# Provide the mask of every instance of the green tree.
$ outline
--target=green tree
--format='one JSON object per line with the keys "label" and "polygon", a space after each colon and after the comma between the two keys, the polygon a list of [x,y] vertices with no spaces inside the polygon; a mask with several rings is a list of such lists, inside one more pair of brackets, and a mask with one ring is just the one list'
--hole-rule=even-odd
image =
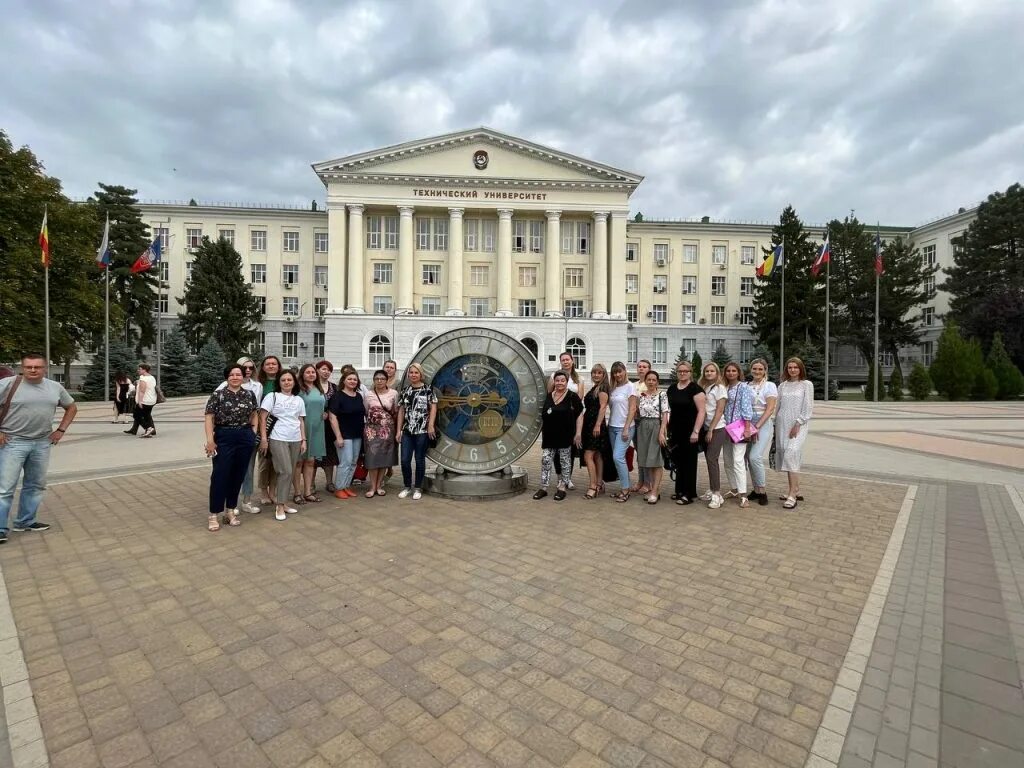
{"label": "green tree", "polygon": [[904,383],[902,374],[899,367],[894,367],[889,379],[888,390],[888,395],[890,399],[897,402],[903,400],[903,393]]}
{"label": "green tree", "polygon": [[719,367],[721,369],[733,359],[723,344],[719,344],[714,352],[712,359]]}
{"label": "green tree", "polygon": [[[799,357],[804,363],[808,379],[813,383],[815,399],[824,399],[824,353],[822,347],[806,342],[799,342],[789,349],[789,357]],[[829,383],[829,400],[834,400],[838,398],[838,385],[833,377]]]}
{"label": "green tree", "polygon": [[[778,350],[780,341],[781,293],[781,271],[785,269],[786,285],[786,339],[791,343],[805,342],[822,343],[824,327],[824,291],[823,278],[815,279],[810,271],[819,249],[818,244],[812,241],[792,206],[787,206],[780,214],[779,223],[772,228],[771,246],[763,251],[766,258],[778,244],[784,243],[784,266],[774,270],[769,277],[755,280],[753,333],[759,342],[770,349]],[[789,357],[788,344],[785,356]]]}
{"label": "green tree", "polygon": [[754,348],[751,360],[759,358],[764,359],[767,363],[768,370],[766,375],[768,379],[773,380],[777,379],[777,372],[778,370],[775,358],[770,349],[763,344],[759,344]]}
{"label": "green tree", "polygon": [[[157,298],[158,266],[141,273],[132,275],[130,268],[151,243],[151,236],[138,207],[135,190],[122,186],[99,183],[99,189],[91,199],[97,209],[97,221],[103,222],[109,214],[111,259],[109,267],[111,303],[119,307],[122,320],[122,338],[126,343],[135,345],[136,352],[141,354],[142,348],[155,342],[154,304]],[[99,275],[96,282],[102,282],[106,277]]]}
{"label": "green tree", "polygon": [[210,393],[225,380],[223,374],[226,363],[224,352],[215,338],[209,338],[202,346],[193,363],[195,370],[198,387],[196,391],[203,393]]}
{"label": "green tree", "polygon": [[695,351],[691,360],[692,374],[695,381],[702,376],[703,361],[698,351]]}
{"label": "green tree", "polygon": [[933,390],[933,384],[927,368],[919,362],[915,362],[908,378],[907,383],[910,393],[915,400],[922,401],[927,399],[931,394]]}
{"label": "green tree", "polygon": [[953,322],[947,322],[938,342],[936,353],[929,374],[936,390],[941,394],[951,400],[965,399],[972,391],[977,373],[974,356],[969,345],[962,337],[958,326]]}
{"label": "green tree", "polygon": [[1024,259],[1024,188],[1018,182],[1003,192],[994,192],[979,206],[976,217],[962,237],[955,244],[953,257],[954,265],[946,270],[948,279],[940,286],[951,294],[949,318],[958,323],[968,337],[978,338],[986,349],[990,347],[996,333],[1001,334],[1003,344],[1010,358],[1018,368],[1024,368],[1024,271],[1020,268]]}
{"label": "green tree", "polygon": [[[864,391],[864,398],[868,401],[874,401],[874,386],[875,364],[869,360],[867,375],[867,382]],[[884,401],[886,394],[884,377],[879,371],[878,397],[878,401]]]}
{"label": "green tree", "polygon": [[673,366],[673,370],[682,362],[689,362],[689,357],[685,347],[685,343],[681,343],[676,357]]}
{"label": "green tree", "polygon": [[1003,343],[1001,333],[995,332],[986,361],[988,367],[994,374],[998,383],[997,398],[1005,400],[1017,399],[1024,390],[1024,376],[1010,358]]}
{"label": "green tree", "polygon": [[[125,374],[134,381],[136,377],[138,358],[134,350],[120,340],[112,339],[110,346],[110,371],[111,379],[120,372]],[[105,378],[105,358],[103,350],[99,350],[93,357],[82,386],[82,390],[87,399],[95,401],[103,399]],[[113,384],[110,388],[110,397],[113,398]]]}
{"label": "green tree", "polygon": [[208,338],[216,339],[220,349],[233,359],[254,345],[258,337],[258,328],[261,318],[259,300],[253,295],[251,287],[244,279],[241,257],[231,244],[222,239],[212,242],[205,237],[196,254],[184,297],[178,299],[185,311],[179,315],[179,326],[192,348],[200,348]]}
{"label": "green tree", "polygon": [[200,390],[195,363],[190,353],[184,336],[179,329],[175,328],[168,335],[162,346],[161,352],[160,381],[162,390],[168,397],[192,394]]}

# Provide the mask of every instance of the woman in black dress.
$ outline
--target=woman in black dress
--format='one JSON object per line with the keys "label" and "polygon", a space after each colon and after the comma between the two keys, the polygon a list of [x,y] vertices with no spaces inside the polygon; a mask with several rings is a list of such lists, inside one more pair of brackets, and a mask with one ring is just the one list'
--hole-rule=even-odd
{"label": "woman in black dress", "polygon": [[566,489],[571,479],[571,449],[573,445],[580,447],[582,442],[583,404],[578,395],[567,388],[568,374],[560,369],[553,376],[553,389],[546,397],[542,411],[542,447],[540,487],[534,494],[533,499],[541,499],[548,495],[547,489],[556,456],[560,459],[562,468],[568,467],[570,471],[560,474],[554,499],[561,502],[566,496]]}
{"label": "woman in black dress", "polygon": [[603,365],[598,362],[591,370],[592,385],[583,400],[584,408],[582,439],[583,454],[589,476],[589,487],[585,495],[585,499],[592,499],[603,492],[603,455],[608,445],[608,429],[605,417],[608,406],[610,389],[607,371]]}
{"label": "woman in black dress", "polygon": [[122,372],[118,372],[114,379],[114,410],[112,423],[123,423],[127,421],[127,417],[131,414],[131,409],[128,396],[131,383],[130,379]]}
{"label": "woman in black dress", "polygon": [[[325,408],[323,416],[325,431],[327,429],[326,452],[324,457],[316,460],[315,469],[322,469],[327,479],[326,487],[327,493],[333,493],[337,490],[334,484],[334,476],[338,462],[337,448],[334,442],[330,437],[329,424],[329,411]],[[315,364],[318,377],[316,385],[324,397],[325,402],[329,403],[339,387],[329,379],[333,373],[333,366],[331,362],[326,360],[321,360]],[[315,489],[315,470],[314,471],[314,491]]]}
{"label": "woman in black dress", "polygon": [[676,367],[677,383],[669,387],[667,393],[670,414],[669,429],[672,457],[676,470],[674,498],[677,504],[688,505],[697,499],[697,462],[699,451],[700,432],[704,422],[706,396],[703,390],[692,378],[692,365],[684,359]]}

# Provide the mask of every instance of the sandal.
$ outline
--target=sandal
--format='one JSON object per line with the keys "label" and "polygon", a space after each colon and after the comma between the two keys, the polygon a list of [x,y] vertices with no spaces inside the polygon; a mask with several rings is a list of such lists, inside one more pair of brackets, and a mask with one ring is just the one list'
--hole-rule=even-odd
{"label": "sandal", "polygon": [[320,496],[314,492],[314,493],[307,494],[303,497],[306,502],[315,503],[322,501]]}
{"label": "sandal", "polygon": [[293,502],[297,505],[301,505],[305,504],[305,500],[302,495],[296,494],[293,498]]}
{"label": "sandal", "polygon": [[565,489],[560,489],[555,492],[553,497],[555,501],[560,501],[565,499],[567,495]]}
{"label": "sandal", "polygon": [[223,522],[229,526],[237,526],[241,525],[241,521],[238,516],[238,509],[230,509],[225,511]]}
{"label": "sandal", "polygon": [[657,504],[660,499],[660,494],[655,494],[651,494],[646,497],[646,502],[651,505]]}
{"label": "sandal", "polygon": [[215,532],[220,529],[219,515],[208,515],[208,531]]}
{"label": "sandal", "polygon": [[377,497],[378,496],[385,496],[387,495],[387,491],[383,488],[379,488],[376,492]]}
{"label": "sandal", "polygon": [[804,497],[798,494],[794,497],[790,497],[785,495],[781,495],[778,497],[780,501],[784,501],[790,498],[793,498],[797,501],[803,501]]}
{"label": "sandal", "polygon": [[740,496],[739,507],[742,508],[749,508],[749,502],[748,497],[744,496]]}
{"label": "sandal", "polygon": [[326,484],[326,491],[331,494],[335,493],[338,489],[336,487],[333,482]]}
{"label": "sandal", "polygon": [[623,503],[628,501],[631,495],[629,490],[624,490],[614,496],[615,501],[619,503]]}
{"label": "sandal", "polygon": [[692,504],[694,500],[689,498],[685,496],[679,496],[675,503],[678,505],[687,505]]}
{"label": "sandal", "polygon": [[791,497],[787,497],[782,506],[787,509],[793,509],[797,507],[798,503],[797,498]]}
{"label": "sandal", "polygon": [[375,492],[372,488],[365,493],[365,497],[368,498],[373,498],[375,494]]}
{"label": "sandal", "polygon": [[548,495],[547,489],[542,488],[537,490],[534,494],[532,498],[536,500],[542,499]]}
{"label": "sandal", "polygon": [[598,493],[598,488],[590,487],[584,495],[584,499],[593,499],[597,497]]}

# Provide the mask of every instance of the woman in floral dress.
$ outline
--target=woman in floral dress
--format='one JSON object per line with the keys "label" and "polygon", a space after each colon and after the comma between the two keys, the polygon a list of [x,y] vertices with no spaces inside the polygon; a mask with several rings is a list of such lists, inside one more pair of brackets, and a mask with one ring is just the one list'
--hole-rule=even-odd
{"label": "woman in floral dress", "polygon": [[373,372],[373,389],[363,395],[366,412],[366,421],[364,431],[364,460],[367,471],[367,483],[369,487],[365,494],[366,498],[387,495],[384,486],[386,474],[397,462],[396,425],[397,403],[397,391],[388,387],[388,375],[384,369]]}

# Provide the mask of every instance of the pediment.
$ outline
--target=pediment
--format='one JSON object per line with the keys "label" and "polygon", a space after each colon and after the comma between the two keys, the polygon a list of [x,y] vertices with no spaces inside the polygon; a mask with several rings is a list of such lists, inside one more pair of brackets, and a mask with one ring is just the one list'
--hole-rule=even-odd
{"label": "pediment", "polygon": [[[313,168],[326,185],[329,180],[362,179],[378,181],[455,180],[465,184],[492,183],[497,180],[518,180],[543,183],[626,187],[632,190],[642,181],[642,176],[485,128],[433,137],[315,164]],[[480,167],[475,160],[481,152],[486,154],[486,167]]]}

